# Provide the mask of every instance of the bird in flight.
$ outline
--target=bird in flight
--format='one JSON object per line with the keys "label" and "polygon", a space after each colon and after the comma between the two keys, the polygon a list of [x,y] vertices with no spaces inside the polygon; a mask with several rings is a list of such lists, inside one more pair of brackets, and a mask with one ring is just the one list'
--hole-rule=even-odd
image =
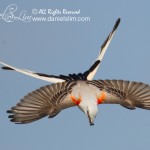
{"label": "bird in flight", "polygon": [[21,99],[19,103],[18,103],[8,111],[11,121],[20,124],[24,124],[33,122],[47,116],[50,118],[54,117],[64,109],[75,106],[78,106],[79,109],[85,113],[89,120],[89,125],[94,125],[94,120],[97,114],[98,110],[98,104],[119,104],[124,107],[132,110],[138,108],[146,109],[150,110],[150,86],[141,82],[133,82],[121,80],[92,80],[94,77],[98,69],[106,51],[111,41],[120,22],[120,17],[116,22],[112,30],[102,45],[99,53],[98,57],[92,65],[88,70],[82,73],[65,75],[60,75],[58,76],[45,74],[17,68],[9,65],[3,62],[0,62],[3,66],[2,69],[7,70],[13,70],[27,75],[36,78],[50,82],[54,84],[47,85],[36,90],[28,94]]}

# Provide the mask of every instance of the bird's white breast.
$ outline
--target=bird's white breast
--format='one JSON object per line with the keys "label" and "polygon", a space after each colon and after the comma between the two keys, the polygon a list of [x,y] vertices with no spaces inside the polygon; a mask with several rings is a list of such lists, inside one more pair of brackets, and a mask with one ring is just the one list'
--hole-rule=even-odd
{"label": "bird's white breast", "polygon": [[80,102],[78,106],[88,117],[90,120],[90,122],[93,122],[94,118],[95,118],[98,111],[98,106],[97,108],[98,102],[97,104],[97,99],[100,95],[101,92],[97,87],[90,84],[88,84],[83,81],[78,81],[76,86],[74,86],[71,94],[75,97],[75,98],[80,100]]}
{"label": "bird's white breast", "polygon": [[84,103],[97,103],[97,98],[100,94],[101,93],[99,89],[95,86],[90,84],[88,84],[83,81],[78,81],[76,86],[74,86],[71,94],[77,99],[80,97],[81,98],[81,102]]}

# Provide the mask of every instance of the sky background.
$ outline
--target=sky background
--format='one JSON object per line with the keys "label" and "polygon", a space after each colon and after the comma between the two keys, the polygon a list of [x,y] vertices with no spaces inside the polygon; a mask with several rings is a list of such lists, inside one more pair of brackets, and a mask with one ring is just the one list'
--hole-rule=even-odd
{"label": "sky background", "polygon": [[[150,1],[146,0],[140,0],[134,1],[128,0],[124,1],[116,0],[112,1],[102,0],[89,1],[85,0],[80,1],[76,0],[51,0],[47,1],[35,0],[31,0],[30,2],[13,0],[1,0],[0,11],[1,15],[9,4],[16,4],[18,8],[15,15],[19,15],[21,11],[26,10],[28,15],[32,15],[32,9],[57,9],[80,10],[80,17],[85,16],[90,17],[90,22],[33,22],[33,21],[26,23],[22,21],[7,22],[0,18],[0,60],[17,67],[44,73],[55,74],[53,75],[84,72],[93,62],[97,56],[101,45],[111,30],[117,18],[121,17],[121,22],[104,58],[100,68],[94,79],[119,79],[139,81],[150,84],[150,34]],[[46,150],[51,149],[58,150],[63,149],[68,150],[87,149],[85,150],[98,149],[104,149],[120,150],[134,149],[138,150],[150,148],[150,111],[138,109],[134,111],[129,110],[117,105],[103,105],[99,106],[99,112],[95,121],[95,125],[91,127],[86,116],[76,107],[62,111],[59,115],[52,119],[45,118],[33,123],[24,125],[17,125],[9,121],[6,111],[16,104],[23,97],[28,93],[42,86],[50,83],[14,72],[0,70],[0,149],[7,150]]]}

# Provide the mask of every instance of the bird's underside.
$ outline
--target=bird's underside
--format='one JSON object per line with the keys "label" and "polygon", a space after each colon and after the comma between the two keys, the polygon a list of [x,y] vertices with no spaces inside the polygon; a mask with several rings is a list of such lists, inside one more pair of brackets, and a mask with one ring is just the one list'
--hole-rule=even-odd
{"label": "bird's underside", "polygon": [[88,70],[82,73],[65,75],[60,75],[58,76],[45,74],[17,68],[9,65],[3,62],[0,62],[3,66],[2,69],[7,70],[13,70],[27,75],[36,78],[50,82],[52,82],[55,84],[48,85],[34,91],[28,94],[20,100],[20,102],[9,110],[6,112],[10,113],[9,117],[11,120],[13,122],[21,124],[24,123],[29,123],[40,119],[46,116],[50,118],[54,117],[64,109],[75,106],[77,106],[88,116],[90,125],[93,125],[94,119],[96,116],[98,110],[97,105],[100,104],[119,104],[124,107],[130,109],[135,109],[136,107],[144,109],[150,109],[150,85],[139,82],[134,82],[119,80],[92,80],[96,73],[104,56],[105,53],[120,22],[120,19],[118,19],[115,24],[112,31],[102,45],[99,53],[98,57]]}

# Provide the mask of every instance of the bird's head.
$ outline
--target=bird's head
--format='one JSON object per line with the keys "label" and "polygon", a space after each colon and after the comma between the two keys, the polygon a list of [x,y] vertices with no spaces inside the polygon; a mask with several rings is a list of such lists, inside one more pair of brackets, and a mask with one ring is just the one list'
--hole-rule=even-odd
{"label": "bird's head", "polygon": [[90,126],[94,125],[94,120],[96,117],[98,110],[97,104],[91,104],[93,105],[89,105],[87,108],[87,112],[86,113],[88,117],[90,125]]}

